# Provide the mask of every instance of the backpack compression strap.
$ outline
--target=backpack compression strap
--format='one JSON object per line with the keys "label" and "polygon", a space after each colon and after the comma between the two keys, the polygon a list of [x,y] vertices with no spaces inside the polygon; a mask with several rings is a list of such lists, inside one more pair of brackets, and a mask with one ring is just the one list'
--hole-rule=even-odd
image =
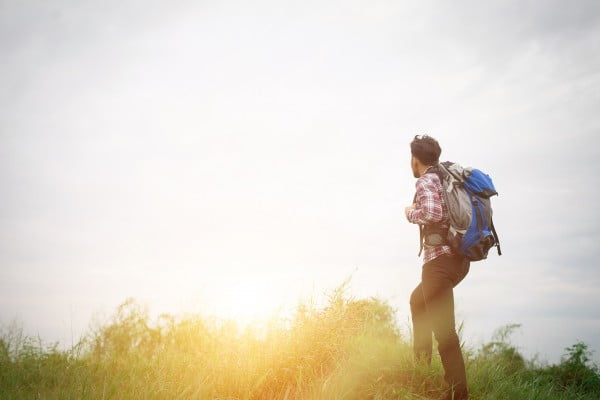
{"label": "backpack compression strap", "polygon": [[492,218],[490,219],[491,223],[491,229],[493,234],[496,241],[496,245],[498,253],[499,256],[503,255],[502,254],[499,240],[498,235],[496,231],[493,223],[493,219]]}

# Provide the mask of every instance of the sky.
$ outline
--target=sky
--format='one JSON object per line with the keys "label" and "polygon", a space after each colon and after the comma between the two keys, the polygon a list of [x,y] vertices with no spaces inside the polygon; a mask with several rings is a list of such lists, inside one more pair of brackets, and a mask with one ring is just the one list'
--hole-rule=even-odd
{"label": "sky", "polygon": [[400,325],[409,326],[408,296],[421,279],[417,228],[406,221],[403,211],[414,195],[409,145],[415,134],[431,134],[442,144],[442,159],[480,168],[491,176],[500,195],[493,199],[494,217],[504,252],[472,265],[469,275],[455,290],[457,319],[464,322],[464,335],[473,346],[489,339],[495,329],[510,323],[523,324],[512,338],[523,354],[557,363],[565,348],[582,339],[596,352],[593,358],[600,362],[600,297],[598,188],[594,176],[600,168],[600,3],[593,1],[418,1],[196,1],[0,1],[0,324],[5,328],[15,321],[29,334],[70,345],[87,332],[93,320],[107,318],[126,298],[134,298],[156,313],[192,313],[248,321],[291,310],[301,301],[323,299],[350,276],[349,295],[357,298],[380,297],[395,307]]}

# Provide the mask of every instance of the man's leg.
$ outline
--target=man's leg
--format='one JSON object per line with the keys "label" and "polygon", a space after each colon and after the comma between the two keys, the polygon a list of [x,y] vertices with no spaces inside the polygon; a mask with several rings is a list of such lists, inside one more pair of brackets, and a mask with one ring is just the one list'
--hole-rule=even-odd
{"label": "man's leg", "polygon": [[460,347],[460,343],[455,327],[453,288],[465,276],[464,266],[460,257],[452,257],[442,256],[425,265],[423,269],[422,290],[427,311],[431,320],[431,326],[438,344],[438,349],[445,372],[445,379],[454,390],[457,399],[467,398],[467,388],[465,366]]}
{"label": "man's leg", "polygon": [[413,326],[413,344],[415,359],[419,361],[425,360],[429,364],[431,363],[432,347],[432,330],[431,321],[428,315],[422,288],[422,284],[419,284],[412,293],[410,299],[410,304]]}

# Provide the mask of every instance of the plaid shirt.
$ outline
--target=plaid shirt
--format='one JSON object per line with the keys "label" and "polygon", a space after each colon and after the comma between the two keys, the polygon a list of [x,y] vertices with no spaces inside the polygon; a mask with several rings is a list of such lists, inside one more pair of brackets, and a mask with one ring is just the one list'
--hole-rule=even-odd
{"label": "plaid shirt", "polygon": [[[441,195],[443,188],[439,178],[436,173],[427,173],[427,171],[416,181],[416,208],[412,210],[407,211],[406,216],[409,222],[416,224],[425,225],[448,220],[448,212],[443,194]],[[449,245],[433,246],[424,245],[423,260],[426,263],[444,254],[453,254]]]}

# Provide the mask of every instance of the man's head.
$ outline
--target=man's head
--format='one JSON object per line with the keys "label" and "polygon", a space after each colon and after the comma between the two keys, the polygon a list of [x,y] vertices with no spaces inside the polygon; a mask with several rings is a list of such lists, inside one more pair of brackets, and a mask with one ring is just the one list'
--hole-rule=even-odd
{"label": "man's head", "polygon": [[421,136],[417,135],[410,144],[412,157],[411,160],[411,167],[415,178],[419,178],[425,169],[430,166],[438,164],[441,152],[441,148],[438,142],[432,137],[425,135]]}

